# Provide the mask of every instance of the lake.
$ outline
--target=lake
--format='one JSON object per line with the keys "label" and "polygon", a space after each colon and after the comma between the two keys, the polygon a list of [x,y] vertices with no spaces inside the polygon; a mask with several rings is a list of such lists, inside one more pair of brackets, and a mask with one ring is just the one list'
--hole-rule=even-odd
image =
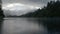
{"label": "lake", "polygon": [[60,18],[15,18],[10,17],[6,18],[3,18],[5,19],[1,22],[0,26],[1,34],[60,34],[60,27],[59,29],[60,25]]}

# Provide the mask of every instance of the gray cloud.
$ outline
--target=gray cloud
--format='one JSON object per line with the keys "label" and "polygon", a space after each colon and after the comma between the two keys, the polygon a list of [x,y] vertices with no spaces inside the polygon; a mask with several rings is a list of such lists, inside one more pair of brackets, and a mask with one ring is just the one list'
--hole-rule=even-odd
{"label": "gray cloud", "polygon": [[21,3],[30,5],[39,6],[41,7],[42,6],[46,5],[47,2],[52,0],[2,0],[3,4],[8,3]]}
{"label": "gray cloud", "polygon": [[[24,4],[24,5],[36,6],[36,7],[39,7],[41,8],[48,3],[47,2],[49,2],[49,1],[54,1],[54,0],[2,0],[3,5],[7,5],[8,4],[9,5],[9,4],[13,4],[13,3],[20,3],[20,4]],[[12,11],[8,11],[8,15],[9,13],[14,15],[21,15],[21,14],[24,14],[30,11],[32,11],[32,10],[27,11],[25,10],[25,11],[22,11],[20,10],[20,11],[18,11],[18,12],[15,10],[15,12],[14,11],[12,12]],[[14,7],[14,9],[16,8],[16,9],[21,9],[19,7]],[[7,12],[4,10],[6,15],[7,14]],[[26,7],[25,8],[27,8],[27,10],[29,9]],[[21,7],[21,8],[24,8],[24,7]],[[6,8],[7,10],[8,8]],[[18,13],[16,14],[16,12]],[[11,7],[10,7],[11,8]],[[13,8],[12,8],[13,9]],[[11,12],[11,13],[10,13]]]}
{"label": "gray cloud", "polygon": [[1,0],[5,3],[9,3],[20,2],[26,2],[24,3],[29,2],[38,3],[42,3],[40,2],[45,3],[52,0]]}

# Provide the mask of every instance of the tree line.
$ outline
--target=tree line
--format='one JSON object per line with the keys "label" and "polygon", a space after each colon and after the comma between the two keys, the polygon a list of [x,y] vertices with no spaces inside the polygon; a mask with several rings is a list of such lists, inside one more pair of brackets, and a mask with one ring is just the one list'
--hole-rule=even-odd
{"label": "tree line", "polygon": [[2,1],[0,0],[0,20],[3,19],[4,15],[3,12],[2,7],[1,3],[2,5]]}
{"label": "tree line", "polygon": [[60,17],[60,1],[51,1],[47,3],[47,7],[46,5],[45,7],[41,9],[37,9],[35,12],[31,12],[24,15],[21,15],[21,17]]}

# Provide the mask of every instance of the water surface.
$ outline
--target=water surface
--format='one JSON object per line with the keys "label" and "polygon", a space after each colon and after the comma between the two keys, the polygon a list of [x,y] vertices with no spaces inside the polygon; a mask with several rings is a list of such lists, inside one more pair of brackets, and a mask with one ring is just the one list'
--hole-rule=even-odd
{"label": "water surface", "polygon": [[[53,24],[52,22],[54,21],[55,22],[55,19],[52,20],[52,19],[48,18],[48,21],[47,18],[4,18],[3,24],[2,24],[2,34],[57,34],[58,33],[59,34],[59,31],[56,31],[56,28],[53,26],[54,28],[52,28],[52,26],[51,26],[53,24],[54,26],[55,24]],[[56,21],[59,21],[57,20],[58,18],[56,19]],[[49,23],[49,21],[51,22]],[[48,26],[47,24],[49,24]],[[52,21],[52,22],[51,21]],[[51,23],[52,23],[52,24]],[[57,29],[58,29],[58,28]]]}

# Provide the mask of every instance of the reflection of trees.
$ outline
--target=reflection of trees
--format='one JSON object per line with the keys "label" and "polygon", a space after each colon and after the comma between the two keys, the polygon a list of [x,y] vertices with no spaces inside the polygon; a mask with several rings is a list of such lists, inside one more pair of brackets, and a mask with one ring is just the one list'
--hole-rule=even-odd
{"label": "reflection of trees", "polygon": [[[60,18],[55,18],[57,17],[53,18],[40,18],[37,20],[38,22],[39,27],[41,23],[45,28],[47,28],[49,34],[53,34],[57,32],[59,32],[60,32]],[[60,33],[59,33],[59,34],[60,34]]]}
{"label": "reflection of trees", "polygon": [[47,27],[48,32],[50,32],[50,34],[52,34],[53,32],[53,34],[57,32],[60,32],[60,18],[45,18],[47,19],[42,21],[45,22],[42,24],[46,27]]}
{"label": "reflection of trees", "polygon": [[2,30],[3,20],[0,20],[0,34],[2,34]]}

